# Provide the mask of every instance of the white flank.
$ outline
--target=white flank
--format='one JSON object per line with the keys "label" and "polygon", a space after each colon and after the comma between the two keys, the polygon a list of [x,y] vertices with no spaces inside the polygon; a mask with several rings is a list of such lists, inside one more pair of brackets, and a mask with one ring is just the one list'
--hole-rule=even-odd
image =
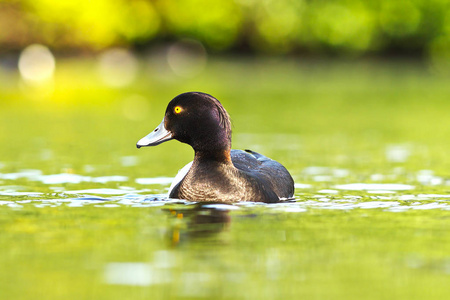
{"label": "white flank", "polygon": [[182,181],[187,174],[191,167],[193,163],[193,161],[191,161],[180,170],[179,171],[173,180],[168,192],[168,194],[169,196],[172,190],[178,183]]}

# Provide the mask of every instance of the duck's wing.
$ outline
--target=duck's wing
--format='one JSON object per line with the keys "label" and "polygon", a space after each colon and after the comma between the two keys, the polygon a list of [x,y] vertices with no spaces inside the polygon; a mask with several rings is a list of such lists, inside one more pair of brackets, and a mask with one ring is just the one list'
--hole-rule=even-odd
{"label": "duck's wing", "polygon": [[294,182],[291,176],[285,167],[279,163],[263,155],[250,150],[231,150],[231,157],[233,165],[240,170],[248,173],[257,178],[261,178],[270,185],[272,189],[280,199],[289,199],[293,197],[294,193]]}

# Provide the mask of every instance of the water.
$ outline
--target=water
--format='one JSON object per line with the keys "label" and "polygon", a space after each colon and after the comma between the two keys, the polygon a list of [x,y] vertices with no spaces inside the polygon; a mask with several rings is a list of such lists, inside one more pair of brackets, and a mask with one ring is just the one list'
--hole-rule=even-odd
{"label": "water", "polygon": [[[434,194],[418,193],[414,194],[416,186],[412,185],[388,183],[355,183],[334,185],[332,189],[322,189],[318,190],[309,184],[296,183],[296,199],[292,201],[286,201],[276,204],[267,204],[256,202],[243,202],[232,205],[216,204],[220,207],[225,207],[229,210],[239,209],[239,207],[247,207],[260,206],[288,212],[303,212],[310,208],[348,210],[359,208],[369,209],[374,208],[384,208],[388,211],[402,211],[410,209],[449,209],[450,194]],[[119,207],[124,204],[135,207],[164,205],[174,203],[196,204],[196,202],[182,201],[178,199],[169,199],[167,194],[147,194],[152,190],[146,189],[137,189],[127,186],[120,186],[116,188],[96,188],[65,191],[63,187],[51,186],[50,189],[58,192],[47,194],[36,192],[21,192],[25,187],[10,185],[1,187],[0,194],[5,200],[0,200],[0,205],[19,208],[23,204],[32,205],[39,207],[49,206],[56,207],[64,204],[70,206],[92,205],[108,207]],[[1,178],[27,178],[33,181],[39,181],[45,184],[58,183],[78,183],[86,181],[95,183],[99,182],[104,183],[112,181],[117,182],[128,181],[127,177],[123,176],[90,177],[71,174],[42,175],[36,170],[26,170],[16,173],[0,174]],[[134,182],[144,185],[160,185],[160,191],[168,191],[168,184],[174,178],[166,177],[158,177],[154,178],[137,178]],[[305,172],[312,172],[313,168],[309,167]],[[357,195],[348,193],[358,191]]]}
{"label": "water", "polygon": [[[450,273],[450,196],[448,118],[450,90],[447,77],[430,74],[421,67],[407,64],[391,65],[306,64],[275,62],[234,62],[217,60],[211,62],[202,74],[189,79],[172,79],[172,83],[162,82],[150,70],[129,87],[113,90],[90,71],[90,62],[59,62],[51,96],[35,97],[38,92],[22,85],[0,89],[0,202],[0,298],[11,299],[228,299],[445,299],[449,297],[448,284]],[[167,191],[176,172],[192,159],[192,149],[173,141],[152,148],[136,150],[135,142],[159,123],[167,103],[176,93],[194,89],[201,90],[217,96],[228,110],[233,120],[233,148],[258,151],[283,163],[295,179],[295,201],[273,204],[256,203],[203,204],[167,198]],[[146,119],[130,117],[130,107],[123,102],[131,96],[140,98],[133,105],[145,105]]]}

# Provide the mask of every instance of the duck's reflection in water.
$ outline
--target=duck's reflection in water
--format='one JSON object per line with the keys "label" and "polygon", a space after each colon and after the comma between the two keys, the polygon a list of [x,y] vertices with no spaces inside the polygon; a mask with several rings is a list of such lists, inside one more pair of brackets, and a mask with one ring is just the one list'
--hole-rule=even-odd
{"label": "duck's reflection in water", "polygon": [[227,229],[231,222],[231,218],[229,214],[230,209],[227,209],[226,206],[218,208],[214,205],[209,203],[210,204],[198,204],[191,208],[173,208],[165,209],[163,210],[171,214],[170,219],[169,238],[172,245],[175,246],[190,239],[209,238],[213,241],[217,234]]}

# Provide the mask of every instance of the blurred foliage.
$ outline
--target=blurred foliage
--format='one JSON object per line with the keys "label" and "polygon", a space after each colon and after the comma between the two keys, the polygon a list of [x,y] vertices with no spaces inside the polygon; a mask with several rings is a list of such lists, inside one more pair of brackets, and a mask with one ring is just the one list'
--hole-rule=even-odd
{"label": "blurred foliage", "polygon": [[96,50],[115,45],[146,45],[155,41],[170,40],[188,37],[198,40],[214,51],[237,50],[249,50],[257,52],[282,54],[296,52],[312,52],[354,55],[370,53],[403,53],[444,55],[450,51],[450,2],[446,0],[406,0],[402,1],[382,0],[361,1],[357,0],[314,1],[302,0],[216,0],[96,0],[62,1],[42,0],[0,0],[0,49],[20,49],[31,43],[40,43],[48,45],[55,49],[79,49]]}
{"label": "blurred foliage", "polygon": [[12,0],[2,0],[0,4],[0,42],[10,47],[20,47],[37,41],[57,48],[64,47],[84,47],[98,49],[118,43],[133,43],[143,40],[151,39],[158,31],[160,22],[158,14],[150,2],[138,0],[130,1],[113,1],[105,0],[97,1],[81,0],[77,1],[27,0],[18,1]]}

